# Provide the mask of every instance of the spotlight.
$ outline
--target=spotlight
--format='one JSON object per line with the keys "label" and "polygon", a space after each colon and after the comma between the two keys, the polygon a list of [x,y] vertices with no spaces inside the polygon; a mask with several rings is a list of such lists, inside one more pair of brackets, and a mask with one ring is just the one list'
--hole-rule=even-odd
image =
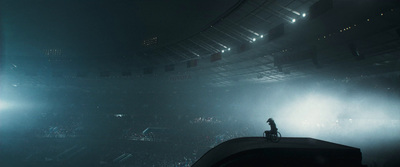
{"label": "spotlight", "polygon": [[224,53],[224,50],[223,50],[220,52]]}
{"label": "spotlight", "polygon": [[260,34],[260,38],[263,38],[265,36],[261,35]]}
{"label": "spotlight", "polygon": [[295,23],[296,21],[296,19],[292,19],[292,23]]}
{"label": "spotlight", "polygon": [[306,13],[304,13],[303,12],[302,17],[306,17]]}
{"label": "spotlight", "polygon": [[252,40],[253,42],[256,41],[256,38],[253,38]]}
{"label": "spotlight", "polygon": [[118,118],[120,118],[124,116],[124,114],[115,114],[114,116]]}

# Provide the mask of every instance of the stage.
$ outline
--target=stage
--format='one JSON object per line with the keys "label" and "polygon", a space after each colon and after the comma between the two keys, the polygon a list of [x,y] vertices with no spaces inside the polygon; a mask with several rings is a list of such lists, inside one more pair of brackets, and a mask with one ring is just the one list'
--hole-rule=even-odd
{"label": "stage", "polygon": [[283,138],[277,143],[271,142],[262,137],[247,137],[234,139],[224,142],[210,150],[199,159],[192,167],[215,166],[285,166],[362,166],[361,163],[362,157],[360,149],[311,138]]}

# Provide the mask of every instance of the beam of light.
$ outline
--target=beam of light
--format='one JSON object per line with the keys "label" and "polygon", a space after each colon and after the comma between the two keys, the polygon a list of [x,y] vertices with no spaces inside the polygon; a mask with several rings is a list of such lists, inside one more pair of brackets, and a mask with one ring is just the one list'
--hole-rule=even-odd
{"label": "beam of light", "polygon": [[7,109],[9,106],[7,103],[1,100],[0,101],[0,111]]}
{"label": "beam of light", "polygon": [[226,32],[219,30],[219,28],[213,27],[212,26],[213,29],[231,38],[240,42],[242,41],[240,40]]}
{"label": "beam of light", "polygon": [[31,101],[26,101],[22,100],[17,102],[15,100],[13,101],[4,100],[0,100],[0,112],[3,111],[16,111],[31,110],[39,108],[44,108],[46,105],[46,103],[34,103]]}
{"label": "beam of light", "polygon": [[[234,34],[242,39],[247,41],[252,39],[251,38],[251,37],[248,36],[242,33],[237,30],[234,29],[234,25],[233,27],[229,26],[229,27],[226,25],[222,24],[220,25],[222,29],[223,27],[227,33],[228,32],[230,31],[232,35],[233,34]],[[241,43],[241,40],[240,41]]]}
{"label": "beam of light", "polygon": [[[269,12],[274,15],[285,20],[290,22],[291,21],[291,17],[279,11],[275,10],[272,8],[267,8],[269,9],[265,11]],[[293,13],[297,15],[300,16],[300,13],[297,12]]]}
{"label": "beam of light", "polygon": [[245,27],[242,25],[232,21],[228,19],[225,19],[225,21],[226,21],[238,27],[239,27],[244,30],[248,32],[253,34],[254,35],[258,36],[260,35],[256,32],[250,29]]}
{"label": "beam of light", "polygon": [[342,110],[341,106],[342,106],[341,102],[333,98],[327,96],[317,95],[309,95],[286,105],[285,107],[281,109],[281,113],[279,114],[286,121],[285,125],[296,127],[296,131],[290,132],[296,135],[300,135],[313,136],[318,134],[320,128],[326,127],[328,122],[335,121],[337,120],[337,111]]}
{"label": "beam of light", "polygon": [[310,137],[361,147],[370,144],[371,141],[380,141],[375,144],[381,144],[385,140],[400,140],[400,134],[394,134],[400,127],[400,119],[397,111],[400,107],[396,102],[385,100],[375,95],[370,95],[364,94],[356,97],[348,98],[343,95],[336,95],[310,93],[287,103],[275,113],[275,120],[280,123],[280,129],[286,136],[305,137]]}
{"label": "beam of light", "polygon": [[292,12],[292,13],[300,16],[300,13],[287,7],[281,5],[277,5],[280,7],[287,10],[288,11]]}
{"label": "beam of light", "polygon": [[211,41],[220,46],[224,48],[226,48],[228,47],[222,44],[223,43],[218,42],[215,40],[211,38],[206,34],[205,33],[201,33],[201,35]]}

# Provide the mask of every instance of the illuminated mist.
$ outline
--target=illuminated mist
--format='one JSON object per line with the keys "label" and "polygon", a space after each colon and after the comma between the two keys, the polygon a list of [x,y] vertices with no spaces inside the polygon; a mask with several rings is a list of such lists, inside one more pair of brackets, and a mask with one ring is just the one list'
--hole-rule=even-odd
{"label": "illuminated mist", "polygon": [[260,132],[264,129],[270,129],[265,122],[268,117],[274,118],[283,137],[310,137],[360,148],[363,153],[365,163],[377,162],[381,158],[388,158],[393,155],[391,151],[398,151],[400,147],[400,106],[400,97],[398,85],[383,85],[372,84],[365,86],[359,83],[354,84],[339,82],[315,83],[308,82],[304,83],[291,83],[279,84],[265,88],[265,91],[254,91],[253,98],[243,103],[253,111],[251,116],[245,117],[251,121],[257,122],[255,126]]}
{"label": "illuminated mist", "polygon": [[[92,101],[97,101],[103,104],[110,103],[110,105],[122,103],[126,106],[128,114],[135,111],[133,107],[138,106],[149,106],[154,112],[154,117],[166,114],[173,118],[183,119],[188,122],[198,118],[216,118],[218,123],[211,124],[203,131],[214,130],[225,132],[237,132],[245,129],[246,133],[233,137],[256,136],[262,136],[262,132],[269,129],[266,120],[270,117],[274,118],[278,128],[283,137],[309,137],[359,148],[362,150],[364,164],[383,163],[400,150],[400,91],[398,82],[399,78],[386,82],[381,83],[379,78],[374,78],[370,80],[352,81],[341,81],[335,80],[322,82],[313,80],[287,82],[267,84],[247,85],[232,87],[204,87],[197,89],[180,87],[175,90],[168,87],[158,89],[159,93],[154,93],[154,86],[145,89],[139,88],[140,92],[150,91],[150,93],[137,93],[129,94],[125,97],[118,94],[114,95],[116,100],[120,95],[121,99],[114,102],[108,98],[100,97],[93,97]],[[42,92],[27,89],[15,88],[18,92],[10,89],[3,89],[1,105],[2,109],[0,121],[0,131],[9,133],[15,131],[17,126],[27,129],[38,123],[36,117],[35,111],[56,109],[65,107],[70,103],[75,103],[76,99],[66,99],[67,103],[56,103],[59,107],[51,106],[55,101],[52,95],[47,95]],[[31,108],[25,115],[17,111]],[[129,100],[134,98],[139,102],[133,103]],[[26,97],[26,92],[30,92],[30,96]],[[138,118],[148,121],[147,118]],[[193,134],[181,134],[189,136]],[[158,99],[156,103],[153,99]]]}

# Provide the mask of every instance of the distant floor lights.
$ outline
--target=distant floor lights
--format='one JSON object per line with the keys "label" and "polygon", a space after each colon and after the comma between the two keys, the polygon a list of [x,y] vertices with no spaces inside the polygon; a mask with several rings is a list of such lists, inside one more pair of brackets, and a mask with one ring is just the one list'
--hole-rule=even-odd
{"label": "distant floor lights", "polygon": [[296,21],[296,19],[292,19],[292,23],[295,23]]}
{"label": "distant floor lights", "polygon": [[252,41],[255,42],[256,40],[256,38],[253,38]]}
{"label": "distant floor lights", "polygon": [[260,34],[260,38],[263,38],[265,36],[261,35]]}
{"label": "distant floor lights", "polygon": [[306,17],[306,13],[304,13],[303,12],[302,17]]}

